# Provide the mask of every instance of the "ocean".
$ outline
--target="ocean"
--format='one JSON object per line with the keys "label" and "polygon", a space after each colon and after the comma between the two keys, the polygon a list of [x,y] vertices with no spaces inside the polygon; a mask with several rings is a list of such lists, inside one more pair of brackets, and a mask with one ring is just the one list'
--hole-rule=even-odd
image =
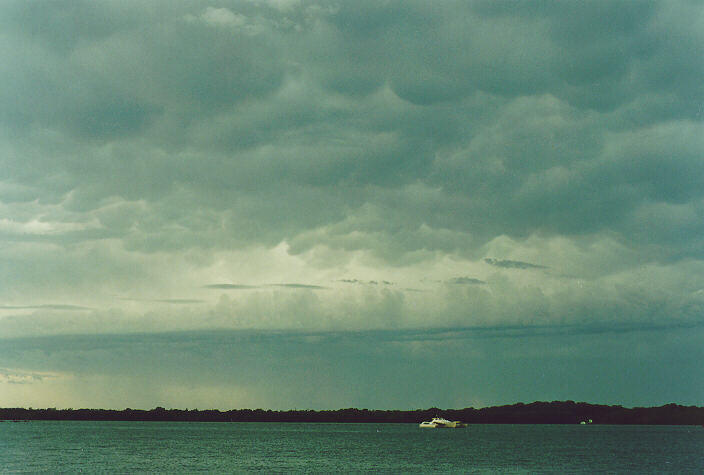
{"label": "ocean", "polygon": [[217,472],[320,473],[345,472],[422,473],[704,473],[704,427],[695,426],[522,425],[472,425],[463,429],[420,429],[416,424],[234,423],[30,421],[0,421],[0,472],[151,472]]}

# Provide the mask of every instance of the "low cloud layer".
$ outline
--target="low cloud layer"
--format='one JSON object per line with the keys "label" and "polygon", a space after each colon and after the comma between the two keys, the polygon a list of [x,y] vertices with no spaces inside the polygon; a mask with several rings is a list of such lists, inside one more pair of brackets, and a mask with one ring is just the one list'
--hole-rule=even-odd
{"label": "low cloud layer", "polygon": [[495,266],[504,268],[519,269],[545,269],[546,266],[539,265],[525,262],[510,260],[502,260],[491,258],[487,258],[483,260],[489,264]]}
{"label": "low cloud layer", "polygon": [[[142,5],[106,0],[97,2],[7,1],[0,8],[0,233],[0,339],[200,331],[360,331],[503,327],[582,327],[654,329],[701,325],[704,306],[704,101],[703,8],[695,2],[456,2],[298,1],[152,2]],[[0,365],[24,375],[50,371],[46,362],[0,356]],[[214,388],[197,396],[202,403],[221,401]],[[557,332],[544,337],[559,348],[566,337]],[[69,365],[61,384],[78,384]],[[603,395],[602,402],[620,402],[618,390]],[[336,407],[337,394],[319,402]],[[417,404],[434,405],[430,395]]]}

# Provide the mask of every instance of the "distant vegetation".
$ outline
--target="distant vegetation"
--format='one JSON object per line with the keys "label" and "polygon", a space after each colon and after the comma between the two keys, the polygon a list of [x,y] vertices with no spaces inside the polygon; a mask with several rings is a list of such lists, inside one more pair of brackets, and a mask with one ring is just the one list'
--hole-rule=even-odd
{"label": "distant vegetation", "polygon": [[294,410],[282,411],[241,409],[228,411],[167,409],[160,407],[149,410],[126,409],[122,410],[90,409],[42,409],[8,408],[0,409],[0,420],[74,420],[97,421],[182,421],[205,422],[328,422],[351,423],[417,423],[439,416],[452,420],[459,420],[473,424],[576,424],[590,419],[596,424],[704,425],[704,408],[671,404],[659,407],[639,408],[625,408],[621,406],[596,405],[569,401],[555,401],[501,406],[485,408],[445,409],[433,408],[421,410],[374,410],[350,408],[346,409],[317,411],[311,410]]}

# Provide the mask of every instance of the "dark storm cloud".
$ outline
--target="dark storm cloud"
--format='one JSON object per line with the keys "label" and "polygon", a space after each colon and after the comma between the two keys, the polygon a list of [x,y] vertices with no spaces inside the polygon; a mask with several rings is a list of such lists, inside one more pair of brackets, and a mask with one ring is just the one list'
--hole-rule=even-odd
{"label": "dark storm cloud", "polygon": [[326,289],[327,287],[312,284],[292,283],[277,283],[275,284],[252,285],[238,284],[212,284],[204,286],[204,288],[226,290],[240,290],[259,289],[269,287],[274,287],[294,289],[310,289],[314,290],[319,289]]}
{"label": "dark storm cloud", "polygon": [[233,290],[240,290],[255,289],[260,288],[260,286],[256,286],[240,284],[210,284],[203,287],[210,289]]}
{"label": "dark storm cloud", "polygon": [[206,300],[196,299],[185,299],[181,298],[177,299],[148,299],[126,298],[119,299],[123,301],[140,302],[146,302],[165,303],[179,305],[184,305],[199,304],[206,303]]}
{"label": "dark storm cloud", "polygon": [[307,289],[316,290],[327,289],[327,287],[316,285],[309,284],[293,283],[282,283],[280,284],[268,284],[268,286],[273,287],[280,287],[294,289]]}
{"label": "dark storm cloud", "polygon": [[204,300],[196,299],[161,299],[159,300],[154,300],[157,302],[176,304],[180,305],[181,304],[185,305],[205,303],[205,301]]}
{"label": "dark storm cloud", "polygon": [[338,281],[347,284],[370,285],[393,285],[393,283],[385,280],[380,281],[374,280],[366,280],[368,281],[356,279],[341,279]]}
{"label": "dark storm cloud", "polygon": [[[60,378],[67,370],[76,372],[85,381],[106,375],[116,382],[130,374],[143,390],[123,395],[122,406],[141,407],[160,394],[156,387],[167,386],[181,392],[174,382],[188,378],[187,384],[207,387],[217,382],[233,389],[216,407],[223,409],[247,407],[291,408],[296,407],[327,408],[346,407],[340,400],[368,407],[391,408],[429,407],[423,401],[433,401],[444,407],[484,406],[483,401],[509,402],[542,399],[567,399],[575,391],[591,401],[629,406],[663,404],[675,397],[684,404],[695,403],[702,388],[700,379],[685,377],[692,369],[691,356],[702,358],[701,326],[682,328],[649,328],[597,332],[558,328],[493,328],[349,333],[211,332],[180,332],[152,334],[61,336],[3,340],[0,357],[7,368],[20,361],[45,368],[44,372],[5,370],[5,381],[39,382],[31,377]],[[436,379],[438,366],[455,383],[439,389],[434,384],[416,388],[418,379]],[[610,389],[621,396],[590,383],[591,377],[613,381]],[[187,396],[168,400],[175,407],[191,407]],[[496,374],[512,375],[510,386],[496,385]],[[668,384],[650,385],[646,376],[649,372]],[[245,383],[251,392],[235,396],[235,389]],[[335,394],[335,403],[320,397],[320,393]],[[414,387],[417,398],[408,399],[407,387]],[[624,342],[638,353],[623,351]],[[647,357],[651,363],[643,367],[641,357]],[[672,371],[673,363],[686,372]]]}
{"label": "dark storm cloud", "polygon": [[[701,145],[682,146],[700,135],[697,126],[672,121],[690,119],[702,87],[691,80],[702,67],[694,49],[701,34],[684,19],[692,6],[640,2],[522,6],[456,2],[433,5],[422,2],[310,3],[286,12],[253,3],[233,2],[217,7],[177,4],[144,7],[144,12],[107,2],[92,3],[84,9],[59,3],[8,3],[8,58],[7,123],[52,127],[77,136],[56,153],[48,169],[63,175],[48,188],[72,189],[75,206],[93,206],[110,194],[149,201],[149,225],[127,227],[126,243],[134,250],[199,246],[225,247],[255,242],[296,241],[296,253],[312,246],[299,237],[305,230],[344,225],[345,219],[360,218],[352,225],[376,237],[351,246],[369,247],[389,259],[425,246],[451,251],[459,244],[417,233],[419,224],[473,234],[481,243],[501,234],[523,237],[533,232],[583,234],[609,229],[624,234],[632,232],[634,215],[650,201],[697,200],[701,161],[694,160]],[[651,130],[636,128],[629,117],[643,117],[666,97],[672,105],[664,132],[651,118]],[[671,159],[656,151],[647,155],[630,144],[639,134],[653,136]],[[415,207],[405,186],[417,183],[436,193]],[[122,141],[98,155],[81,138]],[[332,246],[346,246],[334,227],[317,237]],[[683,19],[679,48],[667,38],[676,19]],[[673,65],[669,78],[660,77],[661,65],[687,54]],[[83,147],[82,158],[72,157],[71,147]],[[186,203],[188,214],[168,216]],[[394,240],[394,229],[402,230],[408,239]],[[64,41],[53,50],[57,34]]]}
{"label": "dark storm cloud", "polygon": [[142,130],[159,111],[159,107],[116,87],[97,71],[91,71],[72,61],[71,52],[82,45],[101,41],[124,28],[130,19],[104,3],[86,2],[11,2],[4,4],[5,13],[1,23],[10,34],[5,36],[6,42],[2,52],[5,60],[13,66],[0,72],[0,80],[5,86],[1,97],[4,105],[0,114],[0,120],[10,128],[39,126],[56,127],[86,138],[109,138],[133,134]]}
{"label": "dark storm cloud", "polygon": [[82,306],[65,304],[45,304],[41,305],[30,305],[16,306],[0,305],[0,309],[12,310],[19,309],[24,309],[57,310],[90,310],[90,307],[86,307]]}
{"label": "dark storm cloud", "polygon": [[504,268],[519,269],[546,269],[546,266],[539,265],[526,262],[510,260],[504,260],[492,258],[485,258],[484,261],[489,264],[493,266]]}
{"label": "dark storm cloud", "polygon": [[118,346],[141,345],[186,345],[197,348],[202,344],[205,349],[211,346],[264,343],[276,345],[281,343],[332,342],[366,342],[370,344],[382,342],[436,341],[441,340],[499,338],[514,338],[568,335],[573,336],[592,334],[614,334],[648,332],[655,332],[663,330],[691,330],[704,328],[704,321],[639,324],[609,323],[574,325],[510,325],[434,328],[350,331],[235,330],[225,329],[180,332],[161,332],[149,333],[65,335],[11,338],[2,338],[8,349],[19,348],[26,350],[45,348],[49,351],[56,351],[62,348],[69,348],[93,350]]}
{"label": "dark storm cloud", "polygon": [[20,141],[6,140],[11,151],[0,159],[26,197],[60,205],[50,211],[60,222],[97,219],[98,227],[61,233],[12,235],[65,244],[118,238],[128,250],[138,252],[194,249],[218,250],[288,242],[292,253],[301,254],[320,244],[347,251],[367,250],[396,265],[417,251],[455,253],[481,260],[480,246],[504,234],[520,241],[531,235],[589,237],[603,233],[650,248],[653,260],[700,256],[700,221],[685,218],[701,213],[701,121],[697,121],[701,92],[700,30],[693,21],[698,8],[691,3],[542,3],[530,6],[499,2],[448,2],[438,5],[421,2],[304,3],[290,10],[246,1],[219,5],[164,3],[141,6],[112,3],[10,2],[4,6],[5,65],[2,75],[6,126],[19,131]]}
{"label": "dark storm cloud", "polygon": [[446,281],[451,284],[464,285],[479,285],[486,284],[486,282],[482,280],[470,277],[456,277]]}

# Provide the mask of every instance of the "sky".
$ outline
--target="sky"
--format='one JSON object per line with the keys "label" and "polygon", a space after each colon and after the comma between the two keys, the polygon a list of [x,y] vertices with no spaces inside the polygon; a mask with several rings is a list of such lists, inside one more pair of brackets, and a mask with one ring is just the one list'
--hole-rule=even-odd
{"label": "sky", "polygon": [[704,3],[697,1],[348,1],[324,0],[158,1],[0,1],[0,407],[207,408],[335,409],[349,407],[391,409],[482,407],[519,402],[570,400],[635,407],[667,404],[704,405],[704,70]]}

